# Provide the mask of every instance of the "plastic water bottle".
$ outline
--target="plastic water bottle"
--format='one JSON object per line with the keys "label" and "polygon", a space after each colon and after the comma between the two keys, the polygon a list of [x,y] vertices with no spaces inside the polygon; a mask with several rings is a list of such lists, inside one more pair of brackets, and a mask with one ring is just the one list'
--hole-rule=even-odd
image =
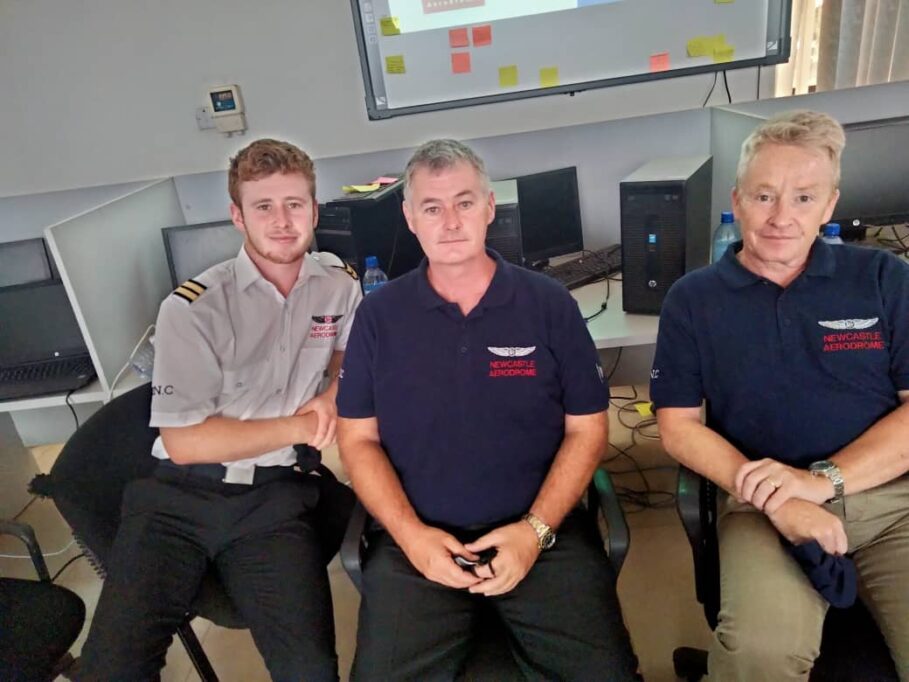
{"label": "plastic water bottle", "polygon": [[365,260],[366,270],[363,280],[363,288],[364,294],[368,294],[379,288],[387,282],[388,278],[384,271],[379,268],[377,256],[367,256]]}
{"label": "plastic water bottle", "polygon": [[823,228],[823,232],[822,237],[823,241],[831,245],[841,245],[844,243],[840,235],[841,227],[839,223],[828,223]]}
{"label": "plastic water bottle", "polygon": [[711,262],[716,262],[722,258],[726,251],[729,245],[741,239],[738,227],[735,222],[733,213],[725,210],[721,215],[721,222],[717,227],[714,233],[711,257]]}

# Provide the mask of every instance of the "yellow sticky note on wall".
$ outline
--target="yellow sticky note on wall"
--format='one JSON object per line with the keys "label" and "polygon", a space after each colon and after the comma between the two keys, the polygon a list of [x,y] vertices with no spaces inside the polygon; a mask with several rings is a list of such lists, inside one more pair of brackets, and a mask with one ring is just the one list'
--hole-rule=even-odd
{"label": "yellow sticky note on wall", "polygon": [[553,87],[559,85],[559,72],[558,67],[542,67],[539,72],[540,78],[540,83],[541,87]]}
{"label": "yellow sticky note on wall", "polygon": [[516,87],[518,84],[518,69],[516,65],[510,65],[499,68],[499,86],[503,88],[512,87]]}
{"label": "yellow sticky note on wall", "polygon": [[691,39],[687,43],[687,56],[692,57],[713,56],[716,49],[726,45],[725,34],[718,34],[713,36],[697,36]]}
{"label": "yellow sticky note on wall", "polygon": [[721,46],[716,46],[713,51],[713,59],[714,63],[720,63],[729,62],[733,60],[735,50],[733,46],[729,45],[723,45]]}
{"label": "yellow sticky note on wall", "polygon": [[400,23],[398,17],[387,16],[380,19],[380,28],[382,36],[391,36],[400,34]]}
{"label": "yellow sticky note on wall", "polygon": [[386,57],[386,72],[390,74],[402,74],[406,73],[405,63],[403,55],[391,55]]}

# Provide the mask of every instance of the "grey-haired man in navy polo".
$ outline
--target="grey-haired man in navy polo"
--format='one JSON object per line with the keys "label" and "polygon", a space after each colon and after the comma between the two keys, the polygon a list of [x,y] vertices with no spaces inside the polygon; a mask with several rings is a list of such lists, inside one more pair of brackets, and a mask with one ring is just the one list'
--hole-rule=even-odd
{"label": "grey-haired man in navy polo", "polygon": [[[830,246],[817,238],[819,226],[831,218],[838,196],[840,157],[846,139],[842,127],[827,115],[806,111],[782,114],[760,125],[743,144],[733,199],[742,228],[743,243],[731,247],[719,262],[685,276],[672,287],[663,305],[651,389],[664,446],[674,457],[720,486],[718,533],[722,590],[719,620],[708,661],[710,680],[806,680],[818,653],[827,603],[778,538],[800,545],[815,541],[829,554],[848,554],[857,569],[860,593],[882,629],[902,681],[909,680],[909,298],[909,266],[884,251],[850,246]],[[701,402],[707,400],[707,426],[701,423]]]}
{"label": "grey-haired man in navy polo", "polygon": [[[608,387],[599,368],[596,352],[574,300],[563,287],[548,278],[508,264],[484,246],[487,227],[494,217],[494,200],[482,162],[467,146],[451,140],[435,140],[418,149],[406,169],[404,214],[427,256],[421,267],[369,295],[358,311],[345,357],[338,402],[340,453],[358,496],[384,529],[373,534],[364,568],[364,586],[353,680],[452,680],[465,662],[482,602],[491,605],[508,631],[514,656],[528,679],[633,680],[635,663],[615,593],[615,579],[595,530],[573,512],[606,448]],[[476,561],[493,549],[496,555],[487,563],[466,571],[456,560]]]}

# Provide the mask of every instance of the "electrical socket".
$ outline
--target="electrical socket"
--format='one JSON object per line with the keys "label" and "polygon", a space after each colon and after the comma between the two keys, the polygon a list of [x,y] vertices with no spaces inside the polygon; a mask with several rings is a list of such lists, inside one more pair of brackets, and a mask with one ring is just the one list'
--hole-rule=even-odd
{"label": "electrical socket", "polygon": [[211,109],[207,106],[201,106],[196,109],[195,114],[197,125],[199,130],[211,129],[215,128],[215,124],[211,114]]}

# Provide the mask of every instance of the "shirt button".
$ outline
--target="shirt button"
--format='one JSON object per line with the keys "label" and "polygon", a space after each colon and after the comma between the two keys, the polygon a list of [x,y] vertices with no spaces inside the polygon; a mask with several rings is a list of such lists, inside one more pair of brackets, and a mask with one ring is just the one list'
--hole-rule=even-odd
{"label": "shirt button", "polygon": [[283,389],[280,388],[276,390],[276,394],[280,395],[281,394],[283,393]]}
{"label": "shirt button", "polygon": [[286,347],[282,345],[281,347],[280,345],[280,351],[284,352],[286,349]]}

